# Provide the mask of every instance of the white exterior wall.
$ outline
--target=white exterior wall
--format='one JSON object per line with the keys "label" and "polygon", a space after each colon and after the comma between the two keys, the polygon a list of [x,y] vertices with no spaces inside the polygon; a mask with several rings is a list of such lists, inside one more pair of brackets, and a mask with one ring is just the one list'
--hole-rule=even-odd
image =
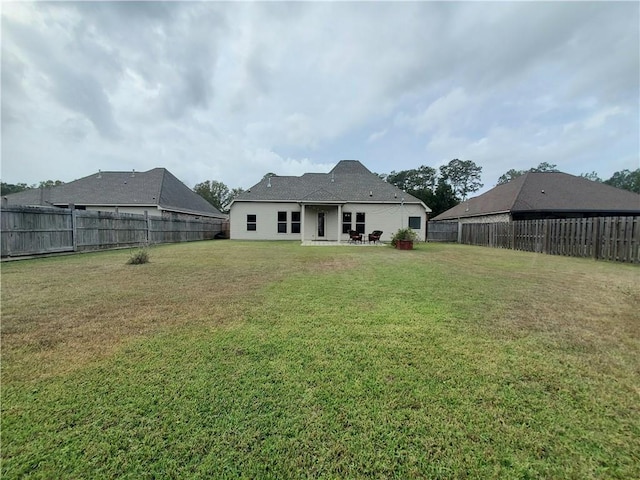
{"label": "white exterior wall", "polygon": [[[419,241],[424,241],[426,229],[426,212],[422,206],[413,204],[405,205],[372,203],[354,204],[348,203],[343,205],[341,211],[337,205],[304,205],[304,216],[301,226],[305,235],[291,233],[291,211],[297,211],[301,212],[303,208],[296,202],[234,202],[231,208],[230,217],[230,235],[231,239],[276,240],[321,240],[349,242],[349,234],[342,234],[342,212],[352,212],[352,229],[356,229],[356,213],[365,213],[365,236],[375,230],[382,230],[383,234],[380,240],[389,242],[392,236],[399,228],[407,227],[409,217],[421,217],[421,228],[416,231]],[[287,233],[278,233],[277,228],[278,220],[277,211],[287,211]],[[318,212],[325,212],[325,237],[318,237]],[[256,215],[256,231],[247,231],[247,214]]]}
{"label": "white exterior wall", "polygon": [[[295,202],[270,203],[254,202],[234,202],[231,208],[230,215],[230,239],[255,240],[301,240],[301,234],[291,234],[291,211],[301,211],[300,206]],[[278,211],[287,211],[287,233],[278,233],[277,229],[278,217]],[[256,231],[247,231],[247,214],[256,215]]]}
{"label": "white exterior wall", "polygon": [[[420,229],[416,231],[419,241],[424,241],[426,233],[426,214],[425,209],[421,205],[409,204],[402,205],[396,204],[348,204],[343,207],[343,212],[352,212],[353,229],[355,229],[356,212],[361,212],[365,213],[365,241],[367,240],[366,235],[376,230],[382,230],[383,234],[381,238],[382,242],[389,242],[394,233],[399,229],[407,227],[409,217],[421,217]],[[343,234],[342,237],[347,242],[349,238],[348,234]]]}

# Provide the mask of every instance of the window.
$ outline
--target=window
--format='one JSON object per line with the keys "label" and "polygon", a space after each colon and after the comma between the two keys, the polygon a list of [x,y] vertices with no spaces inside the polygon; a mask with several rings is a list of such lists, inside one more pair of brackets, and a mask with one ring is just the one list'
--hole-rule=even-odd
{"label": "window", "polygon": [[343,212],[342,217],[342,233],[344,234],[348,234],[352,228],[352,213],[350,212]]}
{"label": "window", "polygon": [[287,212],[285,211],[279,211],[277,217],[278,218],[277,229],[278,233],[287,233]]}
{"label": "window", "polygon": [[355,230],[359,233],[364,234],[365,232],[365,213],[363,212],[357,212],[356,215],[356,226]]}
{"label": "window", "polygon": [[291,233],[300,233],[301,224],[300,221],[301,216],[301,212],[298,212],[294,211],[292,212],[291,213]]}
{"label": "window", "polygon": [[421,217],[417,216],[418,217],[409,217],[408,220],[409,227],[413,229],[420,229],[421,227]]}
{"label": "window", "polygon": [[248,214],[247,217],[247,231],[256,231],[257,223],[257,219],[255,214]]}

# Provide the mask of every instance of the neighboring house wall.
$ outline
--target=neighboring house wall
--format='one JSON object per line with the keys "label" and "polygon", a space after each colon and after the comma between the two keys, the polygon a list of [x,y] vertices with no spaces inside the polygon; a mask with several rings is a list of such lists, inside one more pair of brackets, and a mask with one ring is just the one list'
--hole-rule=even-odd
{"label": "neighboring house wall", "polygon": [[143,215],[146,210],[150,216],[162,216],[162,211],[158,207],[154,205],[150,205],[145,207],[125,207],[103,206],[96,205],[94,206],[86,206],[84,210],[91,211],[116,212],[120,213],[133,214]]}
{"label": "neighboring house wall", "polygon": [[217,218],[223,220],[227,220],[228,217],[222,215],[214,217],[206,215],[199,215],[196,213],[185,213],[162,209],[159,206],[153,205],[139,207],[131,206],[121,206],[117,207],[113,206],[86,206],[84,209],[88,211],[93,211],[114,212],[131,214],[144,215],[146,211],[148,215],[152,217],[169,217],[183,219],[196,219]]}
{"label": "neighboring house wall", "polygon": [[511,217],[509,213],[502,213],[500,214],[494,214],[484,215],[472,217],[460,218],[458,221],[462,224],[494,223],[501,222],[511,222]]}

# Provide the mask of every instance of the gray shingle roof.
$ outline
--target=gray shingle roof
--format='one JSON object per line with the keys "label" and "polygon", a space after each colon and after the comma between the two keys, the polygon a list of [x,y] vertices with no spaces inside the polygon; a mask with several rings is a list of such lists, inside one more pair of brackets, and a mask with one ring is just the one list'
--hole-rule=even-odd
{"label": "gray shingle roof", "polygon": [[181,182],[165,168],[157,168],[144,172],[101,172],[49,189],[32,189],[6,196],[10,204],[41,205],[67,205],[72,203],[79,206],[89,205],[102,206],[158,206],[166,210],[205,216],[214,216],[225,217],[222,213]]}
{"label": "gray shingle roof", "polygon": [[483,194],[468,200],[452,208],[433,218],[434,221],[509,212],[513,213],[536,212],[579,212],[592,213],[601,212],[613,214],[640,214],[640,195],[583,178],[560,172],[529,172],[503,185],[499,185]]}
{"label": "gray shingle roof", "polygon": [[386,182],[371,172],[357,160],[342,160],[328,173],[307,173],[301,176],[274,176],[262,180],[245,192],[235,198],[234,202],[253,201],[267,202],[272,201],[295,201],[337,203],[351,202],[398,203],[423,203],[419,199]]}

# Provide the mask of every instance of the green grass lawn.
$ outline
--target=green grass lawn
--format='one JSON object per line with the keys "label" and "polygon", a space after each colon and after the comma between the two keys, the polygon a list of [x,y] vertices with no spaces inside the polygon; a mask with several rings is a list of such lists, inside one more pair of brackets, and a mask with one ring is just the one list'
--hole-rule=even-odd
{"label": "green grass lawn", "polygon": [[2,265],[2,463],[1,478],[510,478],[640,478],[640,268],[633,266],[470,246],[421,244],[412,252],[389,248],[301,247],[298,243],[212,241],[152,247],[148,265],[127,265],[129,251],[113,251],[6,263]]}

